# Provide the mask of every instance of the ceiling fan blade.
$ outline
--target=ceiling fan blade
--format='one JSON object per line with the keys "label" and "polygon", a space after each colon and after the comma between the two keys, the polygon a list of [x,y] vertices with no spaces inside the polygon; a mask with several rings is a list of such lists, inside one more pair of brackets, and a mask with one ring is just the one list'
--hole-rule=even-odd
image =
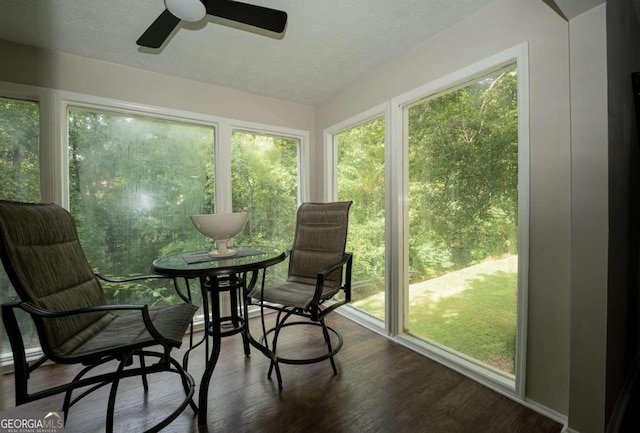
{"label": "ceiling fan blade", "polygon": [[161,14],[158,17],[147,29],[137,41],[137,45],[152,48],[159,48],[164,42],[181,20],[176,17],[167,10],[166,10]]}
{"label": "ceiling fan blade", "polygon": [[206,9],[208,14],[230,20],[278,33],[283,33],[287,22],[287,13],[283,11],[272,9],[250,4],[227,0],[210,0],[206,2]]}

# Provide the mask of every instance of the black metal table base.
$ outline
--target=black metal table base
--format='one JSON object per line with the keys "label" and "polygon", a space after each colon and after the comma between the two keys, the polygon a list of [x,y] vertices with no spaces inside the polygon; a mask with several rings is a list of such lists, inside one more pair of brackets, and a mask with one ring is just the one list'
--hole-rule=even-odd
{"label": "black metal table base", "polygon": [[[243,283],[241,278],[236,274],[230,275],[199,277],[203,295],[204,334],[202,339],[188,349],[183,358],[183,369],[188,369],[188,362],[191,351],[203,343],[205,344],[206,367],[200,382],[198,410],[198,424],[206,424],[208,396],[209,387],[212,375],[219,357],[222,337],[232,336],[241,333],[243,340],[244,352],[246,356],[250,356],[250,345],[246,335],[246,321],[242,314],[244,313]],[[221,304],[220,298],[223,293],[229,293],[230,308],[229,315],[221,316],[220,311]]]}

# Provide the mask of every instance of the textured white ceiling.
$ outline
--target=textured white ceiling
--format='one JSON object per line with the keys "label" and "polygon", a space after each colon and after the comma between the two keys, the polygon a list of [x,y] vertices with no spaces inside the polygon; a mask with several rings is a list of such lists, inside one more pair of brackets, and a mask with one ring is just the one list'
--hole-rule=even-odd
{"label": "textured white ceiling", "polygon": [[161,49],[151,50],[138,47],[135,41],[164,9],[164,0],[0,0],[0,39],[126,65],[285,100],[307,104],[318,104],[374,69],[407,51],[487,4],[491,0],[245,0],[245,2],[287,11],[289,18],[286,32],[281,40],[238,29],[211,16],[199,23],[181,23]]}

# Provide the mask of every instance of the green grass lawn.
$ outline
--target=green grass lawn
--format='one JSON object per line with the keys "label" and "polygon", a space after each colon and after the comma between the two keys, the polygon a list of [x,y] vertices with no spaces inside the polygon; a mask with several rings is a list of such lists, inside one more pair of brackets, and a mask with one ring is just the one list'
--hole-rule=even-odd
{"label": "green grass lawn", "polygon": [[[514,374],[516,327],[516,319],[517,255],[502,259],[486,261],[480,264],[427,281],[410,285],[409,333],[466,355],[510,375]],[[383,298],[379,294],[354,303],[355,306],[375,315],[380,314],[384,307]]]}

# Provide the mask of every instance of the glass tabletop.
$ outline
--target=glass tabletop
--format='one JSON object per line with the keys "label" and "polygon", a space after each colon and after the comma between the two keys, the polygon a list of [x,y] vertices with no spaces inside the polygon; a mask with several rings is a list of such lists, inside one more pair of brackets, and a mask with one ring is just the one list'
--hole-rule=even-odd
{"label": "glass tabletop", "polygon": [[271,262],[276,262],[284,258],[284,251],[268,246],[241,246],[236,248],[237,254],[225,257],[208,257],[208,250],[201,250],[175,254],[153,260],[152,271],[157,274],[188,277],[197,277],[231,273],[235,273],[247,271],[261,267]]}

